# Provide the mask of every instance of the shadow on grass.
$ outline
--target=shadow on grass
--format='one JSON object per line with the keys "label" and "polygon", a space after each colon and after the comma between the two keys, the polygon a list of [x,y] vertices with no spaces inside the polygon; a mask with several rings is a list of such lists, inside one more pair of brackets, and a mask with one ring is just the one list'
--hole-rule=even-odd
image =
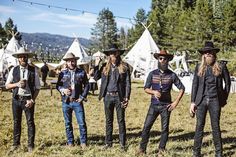
{"label": "shadow on grass", "polygon": [[[88,138],[88,143],[92,145],[94,144],[99,145],[104,145],[105,143],[105,135],[89,135]],[[127,133],[126,136],[127,139],[135,139],[135,141],[130,144],[136,144],[138,145],[141,139],[141,131],[139,127],[135,128],[129,128],[126,130],[133,130],[131,131],[139,129],[140,130],[139,132],[131,133]],[[162,133],[158,131],[151,131],[150,134],[151,139],[153,137],[159,136]],[[113,143],[120,143],[118,142],[119,140],[119,134],[114,134],[112,135],[113,139]]]}

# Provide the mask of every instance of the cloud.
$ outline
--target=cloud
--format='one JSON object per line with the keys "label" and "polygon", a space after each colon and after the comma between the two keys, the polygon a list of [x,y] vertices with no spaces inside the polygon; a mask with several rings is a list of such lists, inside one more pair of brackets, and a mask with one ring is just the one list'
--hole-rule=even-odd
{"label": "cloud", "polygon": [[0,5],[1,14],[11,13],[15,13],[17,11],[12,8],[13,7],[9,7],[1,5]]}
{"label": "cloud", "polygon": [[92,14],[88,13],[87,13],[76,15],[60,14],[48,12],[43,12],[45,13],[34,14],[36,15],[32,15],[28,18],[31,20],[45,22],[49,22],[55,24],[57,24],[58,27],[69,28],[83,27],[87,27],[91,28],[92,27],[95,22],[96,24],[97,15]]}

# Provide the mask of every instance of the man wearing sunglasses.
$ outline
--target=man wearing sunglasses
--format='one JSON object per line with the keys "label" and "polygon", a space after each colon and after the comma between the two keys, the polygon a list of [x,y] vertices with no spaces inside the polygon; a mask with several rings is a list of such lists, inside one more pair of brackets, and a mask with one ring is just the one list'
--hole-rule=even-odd
{"label": "man wearing sunglasses", "polygon": [[[171,111],[176,108],[183,95],[185,90],[184,86],[180,80],[174,72],[168,69],[168,63],[173,59],[173,55],[163,50],[159,53],[155,53],[154,56],[158,61],[158,69],[151,71],[149,74],[144,87],[145,92],[151,95],[151,103],[147,114],[142,133],[141,138],[140,146],[138,151],[136,155],[143,155],[146,153],[146,149],[150,135],[150,131],[156,119],[159,114],[161,117],[161,126],[162,130],[161,133],[161,137],[157,156],[162,156],[165,150],[166,144],[168,139],[169,131],[169,122]],[[179,93],[175,101],[171,101],[171,90],[173,84],[179,89]]]}
{"label": "man wearing sunglasses", "polygon": [[[215,48],[212,42],[206,41],[204,47],[198,50],[201,55],[202,59],[201,63],[196,67],[192,87],[190,112],[193,117],[196,112],[196,118],[197,120],[194,140],[193,155],[195,157],[201,157],[201,149],[203,136],[203,132],[206,118],[207,111],[209,111],[211,122],[214,145],[215,145],[215,157],[222,157],[222,143],[220,127],[220,121],[221,107],[225,105],[230,91],[230,85],[231,83],[229,73],[225,64],[220,64],[222,63],[217,62],[217,54],[220,50],[219,48]],[[223,87],[223,81],[225,85]]]}

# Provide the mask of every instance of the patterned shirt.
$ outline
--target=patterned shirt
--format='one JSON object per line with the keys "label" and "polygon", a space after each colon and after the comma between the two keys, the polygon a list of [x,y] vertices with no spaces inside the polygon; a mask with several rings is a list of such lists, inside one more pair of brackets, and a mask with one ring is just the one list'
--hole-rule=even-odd
{"label": "patterned shirt", "polygon": [[151,98],[151,103],[154,104],[164,104],[171,103],[171,94],[172,84],[174,84],[179,90],[183,89],[184,90],[185,88],[181,81],[180,80],[174,72],[168,69],[168,70],[163,73],[158,69],[151,71],[148,76],[145,84],[144,89],[149,88],[153,90],[157,90],[162,93],[160,98],[155,98],[153,94]]}

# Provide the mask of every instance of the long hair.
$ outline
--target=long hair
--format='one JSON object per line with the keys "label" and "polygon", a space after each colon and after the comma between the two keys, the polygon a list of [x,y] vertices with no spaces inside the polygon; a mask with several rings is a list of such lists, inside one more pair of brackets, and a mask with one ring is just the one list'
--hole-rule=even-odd
{"label": "long hair", "polygon": [[[126,63],[122,61],[120,56],[117,56],[117,61],[116,61],[119,73],[122,74],[120,73],[125,73],[126,72],[128,68],[127,64],[124,64]],[[106,75],[107,76],[110,70],[112,62],[111,64],[111,58],[108,56],[107,62],[103,70],[104,75]]]}
{"label": "long hair", "polygon": [[[219,63],[217,61],[217,57],[218,56],[214,55],[215,60],[213,65],[212,66],[212,71],[214,76],[219,76],[221,73],[221,67]],[[198,72],[198,76],[203,77],[205,74],[207,66],[206,61],[204,55],[202,55],[202,59]]]}

